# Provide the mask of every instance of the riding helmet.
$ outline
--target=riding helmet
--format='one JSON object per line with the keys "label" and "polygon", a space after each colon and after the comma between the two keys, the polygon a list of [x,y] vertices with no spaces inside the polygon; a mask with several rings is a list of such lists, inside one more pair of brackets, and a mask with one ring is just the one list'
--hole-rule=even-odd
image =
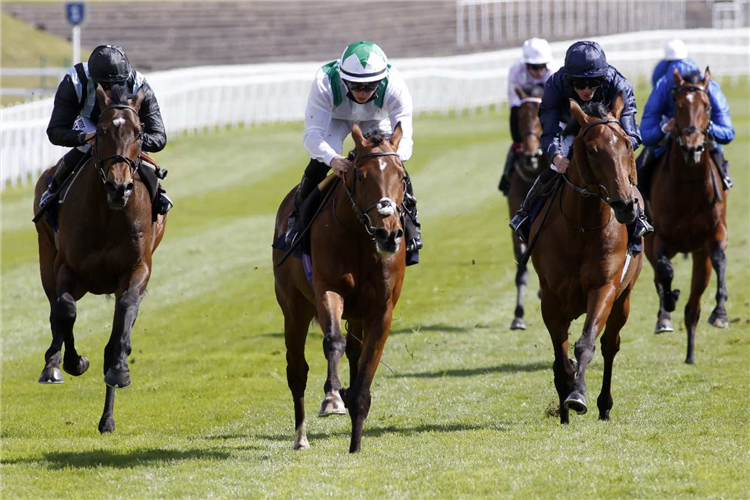
{"label": "riding helmet", "polygon": [[360,41],[348,45],[343,52],[339,62],[339,67],[342,79],[350,82],[361,83],[372,82],[381,80],[388,75],[388,70],[387,57],[380,47],[374,43],[365,41]]}
{"label": "riding helmet", "polygon": [[600,78],[606,75],[608,70],[608,65],[605,54],[603,50],[598,43],[591,41],[579,41],[570,46],[566,53],[564,67],[567,74],[568,78]]}
{"label": "riding helmet", "polygon": [[130,75],[132,70],[126,54],[120,46],[112,45],[101,45],[94,49],[89,58],[88,63],[89,74],[93,80],[103,83],[118,83],[126,81]]}

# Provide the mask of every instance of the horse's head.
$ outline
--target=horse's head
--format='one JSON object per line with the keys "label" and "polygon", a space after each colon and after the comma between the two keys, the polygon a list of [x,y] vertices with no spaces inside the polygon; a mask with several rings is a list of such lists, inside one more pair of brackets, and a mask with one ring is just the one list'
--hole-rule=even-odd
{"label": "horse's head", "polygon": [[675,101],[675,132],[673,132],[680,147],[686,164],[694,166],[701,163],[701,158],[706,149],[705,143],[707,135],[711,112],[711,105],[708,93],[708,87],[710,79],[710,71],[707,66],[704,77],[697,71],[685,75],[685,80],[680,74],[676,67],[673,74],[676,86],[672,88],[673,97]]}
{"label": "horse's head", "polygon": [[541,136],[542,132],[541,123],[538,115],[543,89],[538,86],[534,86],[527,91],[516,85],[515,91],[521,101],[518,111],[518,122],[519,132],[523,139],[523,162],[522,166],[534,174],[538,174],[540,164],[540,160],[543,155],[541,147]]}
{"label": "horse's head", "polygon": [[634,221],[637,215],[637,201],[633,187],[637,182],[633,148],[629,137],[622,128],[619,121],[625,104],[623,94],[619,93],[614,100],[611,111],[607,112],[599,104],[589,104],[584,111],[574,100],[570,101],[571,113],[582,128],[574,142],[574,160],[579,174],[589,190],[599,194],[603,201],[612,207],[619,223],[629,223]]}
{"label": "horse's head", "polygon": [[397,254],[404,235],[400,217],[403,202],[405,170],[396,151],[402,136],[401,123],[396,126],[390,139],[379,131],[371,132],[365,137],[355,122],[352,133],[356,149],[355,167],[346,177],[346,182],[355,210],[368,231],[375,239],[377,252],[384,255]]}
{"label": "horse's head", "polygon": [[96,91],[96,96],[101,112],[97,127],[95,141],[93,145],[93,159],[102,179],[107,195],[107,200],[110,208],[120,210],[124,208],[134,190],[134,176],[140,156],[142,141],[142,127],[138,113],[145,94],[142,89],[134,96],[130,96],[126,87],[116,85],[106,92],[98,85]]}

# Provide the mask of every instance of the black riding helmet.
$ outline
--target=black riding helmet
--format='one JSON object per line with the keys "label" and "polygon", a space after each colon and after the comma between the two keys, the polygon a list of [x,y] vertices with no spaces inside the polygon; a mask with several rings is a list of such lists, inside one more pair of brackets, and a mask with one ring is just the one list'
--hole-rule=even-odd
{"label": "black riding helmet", "polygon": [[114,45],[101,45],[94,49],[89,58],[88,63],[89,74],[92,79],[100,84],[107,83],[122,83],[126,81],[130,75],[132,70],[126,54],[121,47]]}
{"label": "black riding helmet", "polygon": [[579,41],[570,46],[566,53],[564,68],[569,79],[593,79],[602,78],[607,74],[609,65],[608,65],[604,51],[598,43],[591,41]]}

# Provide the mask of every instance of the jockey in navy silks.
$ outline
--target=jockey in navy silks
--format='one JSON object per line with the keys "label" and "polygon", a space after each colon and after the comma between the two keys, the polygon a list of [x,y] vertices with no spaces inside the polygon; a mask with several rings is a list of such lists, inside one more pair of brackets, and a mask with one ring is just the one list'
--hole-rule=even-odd
{"label": "jockey in navy silks", "polygon": [[[547,81],[539,112],[543,131],[542,138],[543,149],[552,162],[551,169],[542,173],[533,184],[520,208],[508,225],[518,234],[518,230],[528,218],[531,202],[538,198],[552,180],[556,180],[557,173],[564,174],[569,167],[573,141],[578,132],[579,126],[570,113],[570,99],[574,99],[581,106],[587,103],[601,103],[606,109],[610,109],[614,100],[618,94],[622,93],[625,101],[625,106],[620,117],[620,124],[625,132],[630,138],[633,149],[637,149],[641,142],[640,132],[635,118],[636,106],[632,86],[623,75],[607,63],[606,56],[602,48],[594,41],[579,41],[570,46],[566,54],[564,67],[558,71]],[[643,209],[639,206],[639,212],[633,227],[633,239],[653,230],[643,214]]]}
{"label": "jockey in navy silks", "polygon": [[[648,199],[650,190],[650,182],[654,167],[658,159],[667,149],[667,140],[675,127],[674,112],[674,98],[672,92],[676,85],[674,73],[675,68],[687,83],[696,83],[703,80],[699,67],[691,59],[681,59],[672,62],[666,69],[665,73],[657,82],[645,106],[641,126],[645,149],[636,162],[638,171],[639,187],[644,198]],[[724,158],[720,144],[727,144],[735,138],[735,131],[731,120],[728,104],[719,84],[711,78],[707,90],[711,105],[711,113],[706,142],[712,158],[719,168],[725,190],[732,187],[733,183],[728,174],[728,163]]]}

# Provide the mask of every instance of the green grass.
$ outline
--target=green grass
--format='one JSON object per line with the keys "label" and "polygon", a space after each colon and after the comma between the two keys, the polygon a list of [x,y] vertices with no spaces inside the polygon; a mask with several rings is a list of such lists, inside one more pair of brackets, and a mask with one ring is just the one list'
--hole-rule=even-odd
{"label": "green grass", "polygon": [[[641,275],[614,369],[612,421],[598,422],[595,410],[563,427],[550,412],[557,400],[552,378],[552,349],[532,290],[528,295],[527,332],[509,331],[516,291],[506,203],[495,188],[508,145],[506,112],[461,117],[420,117],[415,123],[415,156],[408,164],[419,198],[426,245],[421,264],[409,269],[383,359],[394,372],[381,365],[373,387],[373,401],[360,455],[348,455],[350,418],[315,418],[325,374],[320,328],[311,328],[306,356],[311,367],[307,391],[309,451],[292,453],[293,411],[286,383],[282,317],[274,298],[270,245],[276,206],[306,165],[299,124],[279,125],[174,139],[158,160],[171,171],[165,186],[176,201],[164,241],[155,256],[155,271],[133,333],[132,387],[117,392],[115,434],[100,437],[96,428],[103,404],[102,353],[111,327],[113,300],[89,296],[80,301],[76,335],[78,350],[91,358],[91,370],[78,379],[68,376],[61,387],[36,384],[49,342],[48,307],[39,282],[30,186],[5,191],[2,202],[2,410],[0,459],[3,497],[128,498],[163,497],[450,497],[620,497],[747,497],[748,481],[750,382],[748,375],[750,309],[748,223],[750,207],[750,100],[744,87],[729,93],[738,138],[727,150],[736,184],[730,196],[729,301],[730,330],[713,330],[705,321],[714,303],[715,281],[703,297],[703,316],[697,333],[696,366],[684,365],[685,331],[655,336],[656,299],[649,266]],[[593,403],[601,385],[602,359],[598,350],[588,375],[589,400]],[[690,263],[677,258],[676,287],[688,290]],[[672,319],[681,327],[684,297]],[[346,361],[340,367],[344,384],[349,384]],[[580,333],[580,320],[571,330],[574,340]]]}

